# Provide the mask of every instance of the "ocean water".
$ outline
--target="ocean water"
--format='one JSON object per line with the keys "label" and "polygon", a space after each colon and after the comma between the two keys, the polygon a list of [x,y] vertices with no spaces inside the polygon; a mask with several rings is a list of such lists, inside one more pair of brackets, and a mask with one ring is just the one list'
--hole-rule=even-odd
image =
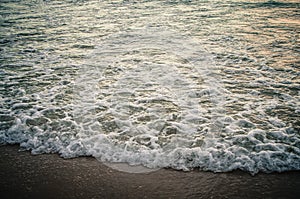
{"label": "ocean water", "polygon": [[92,156],[103,162],[139,165],[154,169],[168,167],[181,170],[199,169],[204,171],[225,172],[240,169],[251,173],[296,170],[300,169],[300,25],[300,3],[292,0],[271,1],[263,0],[176,0],[115,1],[77,0],[62,1],[22,0],[8,1],[1,0],[0,6],[0,144],[19,144],[22,150],[31,150],[32,154],[58,153],[65,158]]}

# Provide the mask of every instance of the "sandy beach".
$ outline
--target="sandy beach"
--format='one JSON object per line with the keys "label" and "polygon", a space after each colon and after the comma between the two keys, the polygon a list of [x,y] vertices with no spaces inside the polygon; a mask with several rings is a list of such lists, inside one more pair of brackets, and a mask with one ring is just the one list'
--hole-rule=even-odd
{"label": "sandy beach", "polygon": [[300,172],[298,171],[279,173],[251,175],[242,171],[238,171],[227,173],[218,173],[194,171],[188,172],[179,171],[168,169],[162,169],[154,172],[137,174],[121,172],[112,169],[102,164],[92,157],[86,157],[71,159],[66,159],[60,158],[58,154],[31,155],[30,152],[20,152],[18,146],[2,146],[0,149],[0,198],[106,198],[297,198],[300,193]]}

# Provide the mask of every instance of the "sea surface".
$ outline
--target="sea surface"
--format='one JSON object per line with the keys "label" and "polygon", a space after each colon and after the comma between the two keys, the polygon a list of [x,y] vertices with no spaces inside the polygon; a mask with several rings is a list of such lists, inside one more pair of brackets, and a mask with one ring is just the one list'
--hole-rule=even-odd
{"label": "sea surface", "polygon": [[58,153],[65,158],[92,156],[102,162],[121,163],[144,166],[148,168],[171,168],[181,170],[199,169],[204,171],[225,172],[240,169],[250,173],[300,170],[300,3],[295,0],[270,1],[266,0],[147,0],[136,1],[68,0],[64,1],[36,0],[1,0],[0,5],[0,144],[19,144],[22,150],[31,150],[32,154]]}

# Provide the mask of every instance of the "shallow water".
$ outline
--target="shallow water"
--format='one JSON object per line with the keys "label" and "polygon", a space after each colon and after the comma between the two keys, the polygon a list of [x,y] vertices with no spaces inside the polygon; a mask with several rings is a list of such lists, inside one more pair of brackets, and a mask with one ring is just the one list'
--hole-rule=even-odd
{"label": "shallow water", "polygon": [[299,13],[300,4],[295,1],[213,1],[4,1],[0,3],[1,86],[0,129],[0,144],[18,144],[34,153],[60,153],[62,157],[93,156],[102,161],[115,162],[126,162],[132,165],[143,165],[150,168],[168,167],[187,170],[195,167],[216,172],[222,172],[240,169],[253,173],[292,170],[300,170],[300,103],[299,34],[300,30]]}

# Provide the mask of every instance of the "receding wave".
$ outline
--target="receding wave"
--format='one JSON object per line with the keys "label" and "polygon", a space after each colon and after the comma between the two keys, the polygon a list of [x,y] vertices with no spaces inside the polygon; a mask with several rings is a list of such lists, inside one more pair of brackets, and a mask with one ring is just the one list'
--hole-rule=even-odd
{"label": "receding wave", "polygon": [[[242,18],[244,9],[253,9],[258,13],[263,12],[263,8],[238,2],[227,3],[215,2],[219,7],[215,8],[210,2],[178,4],[169,9],[163,9],[170,5],[156,1],[140,2],[139,9],[132,7],[130,2],[117,3],[121,8],[112,3],[91,1],[83,7],[73,3],[62,3],[60,12],[54,2],[38,5],[36,13],[27,13],[25,4],[17,8],[27,17],[20,18],[15,14],[8,15],[1,19],[1,63],[0,76],[1,80],[0,135],[0,144],[20,144],[22,149],[29,150],[34,154],[49,153],[58,153],[65,158],[84,156],[92,156],[103,162],[139,165],[154,169],[167,167],[183,170],[198,169],[207,171],[224,172],[239,169],[252,173],[294,170],[300,170],[300,150],[299,117],[300,109],[298,69],[295,65],[298,56],[295,45],[296,37],[290,30],[295,30],[294,16],[289,15],[289,21],[283,19],[285,15],[281,9],[295,9],[295,4],[272,3],[269,9],[280,9],[280,18],[287,24],[284,30],[281,25],[266,26],[264,17],[256,16],[259,23],[254,23],[265,31],[249,28],[249,24],[253,25],[253,19]],[[235,35],[232,29],[237,20],[243,24]],[[15,8],[6,2],[0,12],[5,14],[7,10]],[[229,17],[235,17],[233,22],[225,22],[220,12]],[[157,17],[145,12],[149,6],[153,6],[153,12]],[[236,13],[222,11],[233,7],[237,9]],[[183,12],[183,16],[176,16],[177,8]],[[48,19],[54,9],[56,15],[52,20]],[[287,31],[288,38],[280,36],[282,31]],[[123,15],[124,21],[114,21]],[[272,37],[278,33],[277,40]],[[8,36],[5,32],[13,33]],[[17,28],[24,25],[24,29]],[[96,10],[101,7],[101,12]]]}

